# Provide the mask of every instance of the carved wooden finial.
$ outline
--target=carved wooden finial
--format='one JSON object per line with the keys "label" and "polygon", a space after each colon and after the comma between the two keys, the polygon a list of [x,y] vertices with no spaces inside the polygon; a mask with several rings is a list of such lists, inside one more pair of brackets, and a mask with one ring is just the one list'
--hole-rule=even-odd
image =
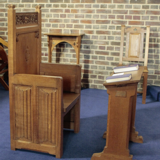
{"label": "carved wooden finial", "polygon": [[36,9],[40,9],[39,10],[42,8],[40,7],[42,6],[38,5],[37,4]]}
{"label": "carved wooden finial", "polygon": [[9,4],[8,7],[10,9],[14,9],[15,7],[15,5],[11,4]]}
{"label": "carved wooden finial", "polygon": [[137,28],[134,28],[135,33],[137,30]]}

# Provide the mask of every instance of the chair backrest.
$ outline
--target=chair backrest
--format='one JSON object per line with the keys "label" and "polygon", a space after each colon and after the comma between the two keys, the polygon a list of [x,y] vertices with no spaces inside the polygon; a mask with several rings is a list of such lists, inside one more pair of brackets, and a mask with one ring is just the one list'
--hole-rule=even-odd
{"label": "chair backrest", "polygon": [[8,59],[7,55],[2,46],[0,46],[0,74],[2,70],[6,67],[8,63]]}
{"label": "chair backrest", "polygon": [[[147,66],[148,60],[148,53],[149,41],[150,27],[148,26],[145,28],[137,27],[125,28],[125,25],[122,25],[121,28],[121,40],[120,53],[120,57],[119,64],[122,65],[122,62],[125,61],[137,61],[144,62],[144,66]],[[125,45],[126,43],[125,48],[125,56],[124,53],[124,43]],[[125,44],[124,42],[125,36],[126,34],[126,39]],[[145,54],[144,51],[144,44],[145,46]],[[146,36],[145,34],[146,32]]]}
{"label": "chair backrest", "polygon": [[63,78],[63,91],[65,92],[69,92],[80,93],[81,87],[81,67],[80,65],[68,64],[61,64],[45,63],[41,63],[40,66],[40,74],[42,75],[59,76]]}
{"label": "chair backrest", "polygon": [[41,59],[41,9],[40,5],[36,7],[36,11],[34,12],[27,12],[16,13],[14,8],[16,7],[13,5],[9,5],[8,8],[8,42],[9,48],[8,53],[9,51],[9,73],[13,75],[14,74],[39,74],[39,67]]}

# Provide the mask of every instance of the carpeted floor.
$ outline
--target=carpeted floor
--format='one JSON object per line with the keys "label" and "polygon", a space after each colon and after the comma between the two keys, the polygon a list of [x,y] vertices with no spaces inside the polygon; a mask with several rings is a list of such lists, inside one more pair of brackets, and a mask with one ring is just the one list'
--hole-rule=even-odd
{"label": "carpeted floor", "polygon": [[[107,120],[107,116],[108,96],[106,90],[89,89],[85,89],[80,93],[82,93],[81,100],[81,126],[79,134],[75,134],[71,131],[64,131],[64,150],[62,159],[66,160],[70,159],[79,160],[90,160],[93,153],[101,152],[105,145],[105,140],[101,137],[106,129]],[[129,153],[133,155],[133,159],[140,160],[160,160],[160,102],[156,102],[149,96],[147,96],[147,100],[145,105],[142,104],[142,96],[138,94],[137,99],[137,106],[135,126],[137,131],[139,131],[139,134],[143,136],[144,140],[143,144],[130,143],[129,148],[131,152]],[[52,160],[56,159],[55,156],[38,152],[22,150],[18,150],[14,151],[10,150],[10,136],[9,105],[9,92],[4,90],[0,84],[0,160]]]}

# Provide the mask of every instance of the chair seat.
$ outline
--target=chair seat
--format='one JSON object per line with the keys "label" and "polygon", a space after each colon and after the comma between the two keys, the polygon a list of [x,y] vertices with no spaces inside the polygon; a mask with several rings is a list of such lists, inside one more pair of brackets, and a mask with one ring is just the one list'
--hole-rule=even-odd
{"label": "chair seat", "polygon": [[76,103],[80,96],[80,94],[72,93],[63,93],[63,105],[64,103],[63,108],[64,114],[66,114]]}

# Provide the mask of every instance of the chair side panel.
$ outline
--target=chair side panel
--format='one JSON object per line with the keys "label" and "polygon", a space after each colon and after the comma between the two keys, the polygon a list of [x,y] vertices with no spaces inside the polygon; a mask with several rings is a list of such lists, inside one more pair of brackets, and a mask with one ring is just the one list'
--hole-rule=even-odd
{"label": "chair side panel", "polygon": [[62,104],[62,79],[59,77],[51,77],[36,75],[16,74],[13,81],[12,88],[12,96],[11,101],[12,99],[11,114],[11,141],[12,145],[15,144],[14,146],[15,148],[24,149],[35,150],[45,152],[56,155],[56,148],[60,146],[62,140],[63,130],[62,111],[63,113]]}

